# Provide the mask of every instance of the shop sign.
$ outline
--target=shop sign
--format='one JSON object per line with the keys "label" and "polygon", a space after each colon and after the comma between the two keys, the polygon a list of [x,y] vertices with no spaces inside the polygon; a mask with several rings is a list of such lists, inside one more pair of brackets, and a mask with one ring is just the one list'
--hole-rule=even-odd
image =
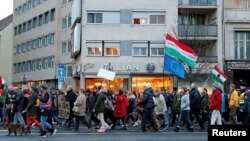
{"label": "shop sign", "polygon": [[24,81],[28,81],[32,80],[31,76],[27,74],[23,74],[22,79]]}
{"label": "shop sign", "polygon": [[146,67],[146,68],[149,72],[153,72],[155,69],[155,65],[152,63],[148,63]]}
{"label": "shop sign", "polygon": [[227,68],[232,69],[249,69],[250,67],[250,62],[241,62],[234,61],[230,62],[227,62]]}
{"label": "shop sign", "polygon": [[101,68],[108,70],[119,72],[135,72],[139,71],[139,65],[135,64],[131,65],[132,64],[113,64],[109,63],[107,64],[103,64],[102,63]]}

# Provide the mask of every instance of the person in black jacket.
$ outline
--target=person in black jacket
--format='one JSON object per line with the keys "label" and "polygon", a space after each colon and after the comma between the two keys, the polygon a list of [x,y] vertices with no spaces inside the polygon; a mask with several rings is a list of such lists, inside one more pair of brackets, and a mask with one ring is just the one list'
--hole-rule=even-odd
{"label": "person in black jacket", "polygon": [[23,117],[22,115],[25,108],[24,103],[24,97],[22,93],[22,91],[18,90],[17,90],[15,94],[16,94],[15,97],[15,99],[10,99],[10,100],[14,105],[16,112],[14,115],[14,123],[18,123],[18,120],[23,126],[23,127],[25,126],[25,122]]}
{"label": "person in black jacket", "polygon": [[193,83],[191,84],[190,99],[190,117],[192,117],[193,113],[202,130],[204,129],[204,125],[200,117],[200,113],[201,101],[200,103],[201,97],[200,93],[197,89],[197,87],[195,83]]}
{"label": "person in black jacket", "polygon": [[68,118],[66,122],[68,125],[68,127],[71,127],[72,119],[73,121],[74,114],[73,110],[72,110],[74,106],[74,102],[76,101],[76,95],[73,91],[73,90],[72,86],[69,85],[67,89],[67,95],[65,96],[65,100],[69,102],[70,106],[70,111],[69,120]]}
{"label": "person in black jacket", "polygon": [[154,96],[153,90],[151,89],[149,84],[144,84],[144,87],[145,89],[143,93],[143,97],[141,101],[139,101],[137,105],[143,105],[142,119],[141,128],[142,132],[145,132],[146,130],[146,125],[148,121],[149,120],[153,126],[156,132],[158,130],[157,126],[153,123],[152,118],[151,118],[153,110],[154,110],[155,104],[153,98],[153,94]]}
{"label": "person in black jacket", "polygon": [[52,125],[51,124],[47,122],[48,118],[48,117],[52,117],[52,104],[51,97],[47,92],[47,86],[43,85],[41,87],[41,97],[39,99],[41,102],[40,106],[41,112],[41,122],[43,130],[39,136],[44,137],[46,137],[46,130],[48,130],[51,134],[53,137],[57,131],[57,129],[54,129]]}

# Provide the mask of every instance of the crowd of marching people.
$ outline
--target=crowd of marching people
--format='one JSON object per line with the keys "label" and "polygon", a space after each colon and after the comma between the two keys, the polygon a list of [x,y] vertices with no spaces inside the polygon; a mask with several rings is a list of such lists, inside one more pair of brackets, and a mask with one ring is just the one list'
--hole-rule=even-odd
{"label": "crowd of marching people", "polygon": [[[75,132],[79,132],[79,127],[83,122],[87,127],[87,131],[91,131],[95,129],[99,132],[104,132],[115,129],[118,125],[126,129],[125,117],[130,113],[135,112],[138,106],[143,108],[142,113],[141,129],[143,133],[147,130],[146,125],[148,121],[151,121],[151,116],[153,112],[157,112],[166,113],[164,119],[166,124],[175,127],[174,131],[178,132],[181,126],[185,126],[189,131],[194,131],[194,125],[199,124],[200,130],[204,130],[207,125],[238,124],[250,124],[250,90],[245,83],[242,82],[239,88],[232,84],[230,86],[230,93],[224,93],[219,83],[215,82],[213,85],[213,89],[210,95],[205,87],[200,93],[196,84],[191,84],[190,88],[183,87],[178,90],[175,86],[172,93],[164,89],[160,90],[153,90],[149,84],[144,84],[144,91],[140,93],[121,90],[114,92],[101,86],[95,86],[91,89],[86,90],[82,89],[75,91],[70,85],[65,92],[53,88],[44,84],[39,87],[35,86],[22,90],[9,87],[9,93],[5,101],[0,99],[0,107],[1,111],[0,118],[4,124],[14,123],[18,123],[29,130],[35,125],[39,130],[41,137],[45,137],[48,131],[53,137],[57,131],[55,124],[60,124],[68,128],[73,127]],[[156,132],[158,126],[152,125]]]}

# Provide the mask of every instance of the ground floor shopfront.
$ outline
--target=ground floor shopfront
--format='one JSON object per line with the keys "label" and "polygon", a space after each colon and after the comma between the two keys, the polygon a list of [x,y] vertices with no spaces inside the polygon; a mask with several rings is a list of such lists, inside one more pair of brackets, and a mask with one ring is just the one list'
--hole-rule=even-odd
{"label": "ground floor shopfront", "polygon": [[244,60],[239,61],[233,60],[229,60],[231,61],[226,61],[226,68],[225,66],[226,71],[230,77],[229,78],[228,84],[231,83],[233,83],[237,85],[238,87],[240,83],[240,81],[242,81],[248,84],[249,86],[250,84],[250,61],[242,61]]}

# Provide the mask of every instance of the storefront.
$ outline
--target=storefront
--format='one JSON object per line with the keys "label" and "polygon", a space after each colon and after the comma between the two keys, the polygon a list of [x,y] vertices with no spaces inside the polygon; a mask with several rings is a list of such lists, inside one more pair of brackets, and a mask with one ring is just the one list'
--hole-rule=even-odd
{"label": "storefront", "polygon": [[[144,90],[144,83],[146,83],[150,84],[153,89],[156,90],[162,90],[162,88],[166,88],[170,91],[172,91],[174,83],[173,78],[173,77],[165,73],[163,75],[162,67],[156,65],[152,63],[148,63],[126,64],[113,64],[109,63],[107,64],[96,64],[92,69],[88,70],[81,75],[81,87],[83,87],[87,89],[91,89],[95,86],[97,86],[101,85],[106,88],[112,90],[116,92],[120,89],[132,91],[141,92]],[[102,68],[110,70],[116,72],[115,79],[112,81],[106,80],[102,78],[98,78],[97,75],[98,71],[101,67]]]}
{"label": "storefront", "polygon": [[228,83],[233,83],[237,85],[238,86],[239,86],[240,80],[244,81],[245,83],[250,84],[250,61],[241,61],[243,60],[239,61],[234,60],[232,61],[227,61],[226,64],[226,71],[229,75],[230,76],[229,79]]}

